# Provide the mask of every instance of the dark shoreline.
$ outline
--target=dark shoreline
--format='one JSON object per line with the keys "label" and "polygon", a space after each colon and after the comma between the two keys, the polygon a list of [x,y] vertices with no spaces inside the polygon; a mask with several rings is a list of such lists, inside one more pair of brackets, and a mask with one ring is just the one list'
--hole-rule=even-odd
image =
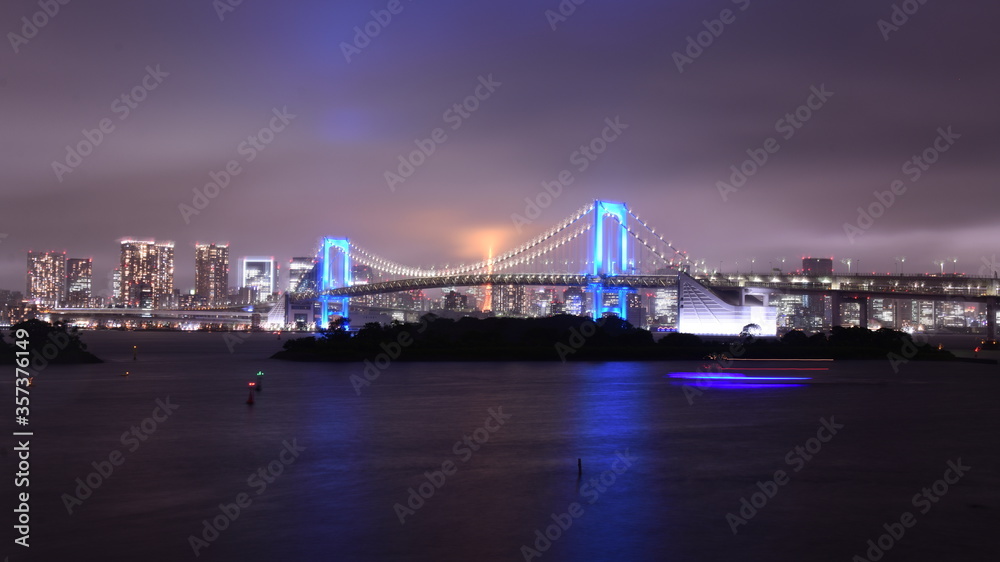
{"label": "dark shoreline", "polygon": [[[103,363],[104,361],[88,351],[86,343],[81,341],[79,331],[62,323],[52,324],[37,320],[28,320],[12,326],[7,334],[0,337],[0,363],[9,364],[17,364],[19,358],[24,358],[18,354],[29,350],[29,364],[32,369],[40,370],[49,364],[86,364]],[[19,339],[18,333],[27,334]],[[6,341],[9,336],[10,342]]]}
{"label": "dark shoreline", "polygon": [[[308,351],[279,351],[270,357],[274,359],[297,362],[322,362],[347,363],[373,360],[383,354],[392,361],[415,362],[521,362],[526,361],[549,362],[563,361],[554,349],[536,349],[482,350],[470,349],[461,351],[455,350],[406,350],[394,357],[382,350],[372,350],[366,353],[360,351],[330,352]],[[661,350],[605,349],[601,350],[580,350],[564,360],[577,362],[592,361],[716,361],[707,353],[694,352],[676,353],[665,353]],[[890,360],[889,351],[868,349],[842,349],[832,353],[783,355],[775,354],[747,354],[739,358],[761,360],[802,360],[825,359],[839,361]],[[905,359],[915,361],[965,362],[987,364],[996,364],[998,360],[956,357],[946,352],[939,355],[919,354]]]}
{"label": "dark shoreline", "polygon": [[655,342],[651,334],[615,317],[596,322],[586,318],[565,315],[538,319],[503,318],[448,320],[426,315],[419,324],[367,325],[355,334],[333,329],[314,337],[287,340],[283,349],[270,357],[275,359],[304,362],[421,361],[641,361],[699,360],[712,361],[726,357],[751,359],[918,360],[952,361],[957,359],[951,352],[928,345],[915,343],[908,334],[885,329],[876,331],[859,328],[835,328],[830,335],[792,332],[781,338],[757,338],[748,334],[726,340],[715,338],[709,341],[690,334],[670,334]]}

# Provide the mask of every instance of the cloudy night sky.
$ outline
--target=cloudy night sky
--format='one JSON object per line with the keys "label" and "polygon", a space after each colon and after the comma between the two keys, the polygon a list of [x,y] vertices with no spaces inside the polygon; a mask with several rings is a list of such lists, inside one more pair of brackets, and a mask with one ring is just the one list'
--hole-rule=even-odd
{"label": "cloudy night sky", "polygon": [[[595,199],[621,200],[691,256],[728,271],[756,257],[758,270],[782,256],[793,263],[804,254],[860,259],[863,271],[894,271],[894,256],[906,256],[907,271],[934,271],[937,258],[958,258],[957,270],[973,274],[999,251],[1000,77],[997,72],[999,6],[994,2],[929,0],[895,30],[878,26],[893,17],[893,0],[822,2],[746,0],[585,1],[560,22],[545,13],[560,10],[558,0],[475,2],[402,0],[400,12],[348,61],[343,49],[388,1],[320,2],[245,2],[220,16],[213,2],[71,1],[32,35],[22,19],[39,11],[38,1],[6,0],[0,8],[5,44],[0,50],[0,185],[3,191],[0,232],[0,288],[24,290],[26,251],[65,250],[69,257],[94,257],[95,293],[118,260],[118,239],[129,237],[176,241],[176,286],[184,292],[194,285],[194,242],[230,242],[232,257],[273,254],[280,262],[313,252],[321,235],[342,236],[395,261],[426,266],[483,259],[491,242],[499,251],[525,241]],[[520,234],[510,218],[565,168],[576,179]],[[187,224],[179,208],[233,159],[241,163],[241,173]],[[393,192],[384,177],[439,126],[448,138]],[[907,190],[852,243],[843,229],[898,178]],[[717,186],[771,137],[780,147],[739,189],[723,198]],[[629,126],[584,172],[569,160],[573,152],[601,134],[609,117]],[[271,122],[275,107],[296,116],[249,162],[239,145]],[[444,113],[490,77],[500,85],[454,130]],[[934,146],[940,128],[960,135],[916,181],[903,164]],[[812,88],[833,92],[789,138],[776,129],[779,120],[809,101]],[[732,11],[718,36],[679,71],[677,54],[725,10]],[[52,168],[106,118],[114,128],[67,173]],[[142,85],[148,68],[161,69],[154,88],[125,113],[121,96]]]}

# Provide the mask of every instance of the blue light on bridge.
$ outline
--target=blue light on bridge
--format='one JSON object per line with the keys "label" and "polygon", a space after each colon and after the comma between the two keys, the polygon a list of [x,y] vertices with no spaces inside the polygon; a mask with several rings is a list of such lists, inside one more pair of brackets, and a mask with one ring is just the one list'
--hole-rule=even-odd
{"label": "blue light on bridge", "polygon": [[[594,208],[594,227],[592,267],[591,274],[595,276],[613,276],[621,274],[624,266],[629,261],[627,246],[628,241],[627,220],[629,213],[626,203],[596,200]],[[627,297],[628,289],[622,288],[615,290],[618,297],[617,306],[611,311],[604,306],[603,288],[596,284],[591,284],[591,292],[594,300],[593,319],[597,320],[607,312],[613,312],[623,319],[627,318]],[[618,222],[618,251],[617,260],[610,259],[610,248],[605,249],[605,218],[609,216]],[[610,261],[610,268],[604,267]]]}
{"label": "blue light on bridge", "polygon": [[[324,329],[329,326],[330,318],[329,303],[333,301],[339,304],[342,317],[347,317],[349,312],[349,297],[330,297],[322,293],[332,288],[349,287],[352,283],[352,275],[350,259],[350,243],[348,238],[339,238],[325,237],[322,241],[320,252],[320,261],[321,271],[319,288],[321,309],[319,327]],[[340,253],[336,260],[330,260],[330,253],[335,247]]]}

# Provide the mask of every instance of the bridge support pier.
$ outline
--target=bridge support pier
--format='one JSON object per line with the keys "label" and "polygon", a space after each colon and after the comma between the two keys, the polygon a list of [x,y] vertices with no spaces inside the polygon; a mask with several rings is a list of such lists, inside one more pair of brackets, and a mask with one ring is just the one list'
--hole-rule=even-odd
{"label": "bridge support pier", "polygon": [[997,322],[996,318],[997,312],[997,298],[988,298],[986,302],[987,314],[987,334],[986,339],[995,340],[997,336],[997,332],[996,328]]}
{"label": "bridge support pier", "polygon": [[869,297],[865,296],[860,296],[856,299],[859,305],[860,313],[860,327],[868,329],[869,325]]}
{"label": "bridge support pier", "polygon": [[599,283],[591,283],[589,289],[592,300],[591,314],[592,318],[595,322],[602,317],[603,307],[603,285]]}

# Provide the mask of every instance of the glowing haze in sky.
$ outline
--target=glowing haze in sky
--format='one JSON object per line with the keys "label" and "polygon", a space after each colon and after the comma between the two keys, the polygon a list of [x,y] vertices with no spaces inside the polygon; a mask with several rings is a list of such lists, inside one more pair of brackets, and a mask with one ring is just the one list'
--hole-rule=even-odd
{"label": "glowing haze in sky", "polygon": [[[132,237],[176,241],[177,288],[192,288],[195,242],[231,242],[232,262],[244,255],[273,255],[285,264],[291,256],[312,255],[321,236],[345,236],[395,261],[425,266],[480,259],[532,237],[595,198],[622,200],[676,245],[715,268],[746,270],[752,256],[759,270],[783,257],[792,265],[804,254],[860,259],[862,270],[894,271],[896,256],[905,256],[909,271],[934,271],[934,260],[957,257],[957,270],[974,274],[997,253],[1000,105],[998,6],[995,2],[898,1],[882,0],[823,2],[746,0],[566,1],[549,0],[461,1],[246,2],[219,15],[217,2],[72,1],[43,18],[35,1],[7,0],[0,7],[0,120],[1,124],[0,288],[24,289],[26,250],[66,250],[70,257],[95,257],[95,286],[117,262],[118,239]],[[511,217],[565,169],[572,180],[538,219],[518,232]],[[228,185],[194,215],[178,208],[196,203],[194,192],[230,166]],[[403,182],[386,179],[419,144],[433,149]],[[580,151],[603,134],[601,155]],[[67,146],[82,147],[86,155],[67,155]],[[859,219],[859,206],[881,216]],[[750,172],[744,183],[731,166]]]}

